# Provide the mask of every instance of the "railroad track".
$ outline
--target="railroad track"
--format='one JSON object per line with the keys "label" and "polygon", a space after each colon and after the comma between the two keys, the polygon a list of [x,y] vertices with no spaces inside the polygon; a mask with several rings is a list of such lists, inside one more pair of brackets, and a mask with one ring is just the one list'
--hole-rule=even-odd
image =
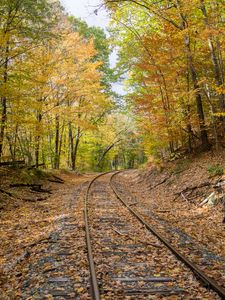
{"label": "railroad track", "polygon": [[85,209],[84,213],[85,217],[86,237],[91,283],[91,297],[96,300],[101,299],[171,299],[225,299],[225,290],[221,287],[178,251],[159,233],[150,225],[135,211],[131,204],[128,205],[121,197],[117,190],[113,178],[120,172],[114,172],[113,174],[107,173],[100,174],[91,181],[87,189],[85,197]]}

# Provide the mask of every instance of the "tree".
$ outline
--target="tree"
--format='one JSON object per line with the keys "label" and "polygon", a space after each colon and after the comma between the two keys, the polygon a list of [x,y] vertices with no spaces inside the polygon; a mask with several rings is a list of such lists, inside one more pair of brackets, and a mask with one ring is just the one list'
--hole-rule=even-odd
{"label": "tree", "polygon": [[[151,126],[147,126],[150,135],[154,135],[153,129],[164,134],[163,140],[168,144],[171,152],[180,147],[186,134],[189,148],[192,152],[194,140],[198,139],[198,133],[194,132],[198,121],[201,144],[201,150],[208,150],[210,146],[208,135],[210,131],[209,122],[216,138],[217,130],[215,126],[214,115],[218,108],[211,91],[216,89],[220,104],[220,113],[223,114],[223,105],[222,100],[223,88],[221,84],[222,77],[220,72],[220,83],[216,78],[215,61],[222,66],[222,61],[219,57],[222,53],[222,35],[216,43],[220,49],[214,58],[210,44],[210,40],[216,41],[219,32],[220,22],[224,9],[220,4],[220,11],[216,1],[212,3],[208,1],[194,1],[190,2],[180,1],[128,1],[114,1],[109,0],[104,3],[111,12],[113,20],[112,32],[116,33],[112,36],[116,39],[116,43],[120,48],[120,66],[130,70],[128,83],[132,92],[129,99],[135,102],[135,108],[141,115],[142,120],[150,122]],[[210,14],[210,21],[211,31],[207,24],[203,4],[207,7]],[[193,109],[193,99],[195,99],[196,113]],[[209,45],[205,40],[206,35],[208,37]]]}
{"label": "tree", "polygon": [[[0,16],[1,20],[0,31],[0,84],[1,110],[0,137],[0,159],[3,151],[3,145],[5,136],[5,132],[7,124],[7,118],[10,99],[13,97],[12,92],[12,80],[16,75],[13,67],[15,59],[22,56],[31,48],[35,47],[40,40],[49,36],[49,31],[50,27],[53,26],[55,16],[54,13],[53,6],[44,0],[33,1],[31,0],[11,0],[13,1],[2,0],[0,6]],[[45,31],[47,27],[48,31]]]}
{"label": "tree", "polygon": [[110,47],[109,41],[103,29],[99,27],[94,26],[90,26],[84,21],[80,19],[73,16],[68,17],[70,23],[71,23],[72,27],[75,32],[79,32],[83,39],[87,41],[93,39],[95,48],[97,52],[93,59],[96,61],[101,61],[102,63],[99,68],[103,75],[101,79],[101,83],[104,88],[105,92],[110,95],[113,95],[112,88],[111,84],[117,80],[117,78],[113,69],[110,68],[110,64],[109,59],[111,52],[112,54],[112,50]]}
{"label": "tree", "polygon": [[[102,62],[97,60],[97,52],[92,38],[87,39],[73,30],[65,15],[58,9],[57,15],[59,23],[55,22],[53,26],[39,39],[20,38],[21,47],[28,47],[19,53],[11,61],[8,67],[8,73],[11,79],[7,83],[7,113],[4,154],[10,153],[14,160],[19,157],[27,159],[29,164],[33,164],[37,167],[41,164],[50,165],[55,168],[62,166],[69,167],[76,170],[78,156],[82,138],[87,134],[94,135],[100,121],[111,108],[111,101],[104,91],[102,83],[102,73],[100,69]],[[20,46],[14,48],[16,55]]]}

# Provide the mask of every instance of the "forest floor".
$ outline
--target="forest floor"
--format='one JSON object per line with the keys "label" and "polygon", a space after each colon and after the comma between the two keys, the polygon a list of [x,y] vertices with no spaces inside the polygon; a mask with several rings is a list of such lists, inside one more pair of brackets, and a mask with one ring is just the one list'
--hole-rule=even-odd
{"label": "forest floor", "polygon": [[[129,171],[120,175],[120,180],[123,186],[130,190],[133,197],[134,206],[140,213],[144,213],[148,215],[150,220],[154,226],[159,227],[161,231],[169,240],[174,242],[174,246],[183,248],[183,254],[190,254],[190,258],[201,265],[202,268],[210,274],[223,285],[225,281],[225,175],[221,173],[225,168],[225,153],[216,153],[210,152],[186,159],[182,159],[167,163],[159,167],[153,164],[142,170]],[[214,192],[218,198],[203,204],[204,200]],[[218,194],[214,186],[223,184]],[[201,254],[202,251],[204,258],[198,257],[197,252]],[[213,265],[208,261],[214,260]]]}
{"label": "forest floor", "polygon": [[[0,288],[2,300],[21,299],[51,299],[65,295],[70,295],[71,299],[75,299],[79,293],[86,299],[85,292],[89,283],[89,273],[86,258],[86,251],[83,215],[83,195],[86,189],[87,183],[94,175],[78,175],[73,172],[60,172],[60,174],[54,173],[64,180],[64,183],[54,182],[55,178],[50,174],[43,176],[39,174],[34,170],[28,171],[24,169],[20,170],[14,170],[7,168],[1,168],[1,177],[0,188],[4,191],[12,194],[0,193],[0,235],[1,239],[0,256]],[[43,184],[42,188],[45,192],[33,192],[29,186],[15,187],[10,187],[10,184],[20,183],[24,183],[29,184]],[[66,291],[62,286],[66,284]]]}
{"label": "forest floor", "polygon": [[[83,215],[83,198],[88,183],[94,174],[77,175],[76,173],[63,171],[53,174],[32,170],[28,171],[23,169],[17,170],[1,167],[0,172],[0,235],[1,239],[0,258],[0,283],[1,299],[5,300],[12,299],[53,299],[65,295],[69,296],[73,299],[88,300],[89,276],[86,254],[85,233]],[[203,254],[206,260],[212,258],[216,263],[212,266],[205,266],[212,274],[215,269],[215,279],[221,282],[225,282],[225,273],[223,267],[218,274],[217,266],[224,266],[225,259],[224,206],[222,198],[212,205],[205,204],[201,206],[199,204],[215,190],[214,185],[225,180],[224,176],[221,171],[225,164],[225,153],[207,153],[197,157],[184,159],[168,163],[160,168],[154,165],[142,170],[133,170],[122,173],[117,179],[134,198],[134,206],[140,210],[150,211],[154,222],[171,229],[180,237],[175,239],[175,244],[190,243],[197,244],[202,248],[208,249]],[[13,186],[21,183],[28,186]],[[58,175],[63,181],[58,180]],[[173,241],[173,236],[168,238]],[[169,232],[164,232],[166,236]],[[220,278],[216,277],[220,274]]]}

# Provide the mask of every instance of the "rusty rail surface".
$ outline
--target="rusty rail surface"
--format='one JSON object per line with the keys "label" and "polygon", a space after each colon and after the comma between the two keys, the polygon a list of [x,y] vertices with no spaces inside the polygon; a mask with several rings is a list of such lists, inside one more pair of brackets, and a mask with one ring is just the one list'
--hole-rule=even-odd
{"label": "rusty rail surface", "polygon": [[154,227],[145,221],[142,216],[128,205],[122,198],[117,191],[115,187],[112,182],[113,178],[117,175],[123,171],[120,171],[113,174],[110,179],[110,185],[112,189],[116,196],[125,207],[144,225],[147,230],[148,230],[158,238],[167,248],[171,250],[172,253],[190,269],[191,269],[197,278],[203,282],[205,286],[210,288],[215,292],[222,298],[220,299],[225,299],[225,289],[221,286],[218,285],[217,282],[212,279],[205,274],[201,269],[188,259],[182,254],[173,246],[171,244],[166,238],[159,233],[157,231]]}
{"label": "rusty rail surface", "polygon": [[87,252],[89,264],[91,284],[91,293],[92,299],[96,300],[100,300],[100,295],[97,277],[95,269],[94,258],[93,258],[91,242],[91,238],[89,226],[88,217],[88,198],[90,189],[94,182],[99,178],[107,174],[111,173],[111,171],[109,172],[101,173],[91,180],[86,191],[86,193],[84,199],[85,206],[84,209],[84,216],[85,226],[86,238]]}

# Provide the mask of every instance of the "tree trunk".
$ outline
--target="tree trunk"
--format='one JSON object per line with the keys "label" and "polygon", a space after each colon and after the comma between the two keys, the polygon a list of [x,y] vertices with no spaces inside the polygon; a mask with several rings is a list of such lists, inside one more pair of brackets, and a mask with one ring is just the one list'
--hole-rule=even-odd
{"label": "tree trunk", "polygon": [[[215,45],[214,44],[213,39],[211,34],[208,39],[208,42],[211,58],[214,70],[215,84],[216,82],[217,87],[219,87],[223,85],[223,77],[220,68],[219,60],[219,56],[217,55],[216,50],[217,46]],[[204,17],[204,21],[207,28],[210,29],[210,25],[208,19],[208,17],[205,5],[204,0],[200,0],[201,4],[201,10]],[[220,104],[220,108],[221,112],[225,113],[225,94],[223,93],[218,96]],[[225,131],[225,117],[222,117],[221,119],[223,123],[223,128]]]}
{"label": "tree trunk", "polygon": [[212,122],[214,134],[215,140],[215,146],[217,151],[219,148],[219,138],[218,134],[217,125],[214,114],[216,112],[211,100],[211,95],[210,90],[208,86],[209,85],[206,85],[205,90],[206,95],[210,108],[212,116]]}
{"label": "tree trunk", "polygon": [[199,122],[200,133],[201,145],[203,151],[207,151],[209,150],[211,146],[209,142],[207,133],[206,129],[204,112],[203,108],[201,92],[200,91],[200,87],[198,83],[197,74],[193,61],[193,57],[192,55],[189,36],[185,35],[185,43],[187,51],[187,56],[190,73],[195,91],[195,96],[197,111]]}
{"label": "tree trunk", "polygon": [[68,166],[71,167],[72,159],[72,153],[74,152],[73,148],[74,150],[74,145],[73,143],[74,139],[72,130],[72,126],[71,122],[69,122],[68,127],[69,130],[68,131],[69,142],[68,153]]}
{"label": "tree trunk", "polygon": [[57,115],[55,119],[55,148],[54,163],[54,167],[55,169],[59,169],[59,116]]}
{"label": "tree trunk", "polygon": [[81,134],[80,126],[78,126],[76,138],[74,148],[73,146],[72,159],[72,170],[76,170],[76,167],[77,153],[80,140],[80,132]]}
{"label": "tree trunk", "polygon": [[40,136],[39,136],[37,137],[36,138],[35,154],[35,167],[38,168],[39,163],[39,159],[40,145]]}
{"label": "tree trunk", "polygon": [[[191,107],[189,103],[190,103],[190,98],[188,95],[188,103],[184,109],[185,111],[186,126],[188,135],[188,152],[191,153],[193,152],[192,139],[192,132],[191,115]],[[187,80],[187,93],[189,96],[190,90],[190,70],[187,70],[186,78]]]}
{"label": "tree trunk", "polygon": [[64,128],[64,124],[63,123],[61,134],[59,141],[59,145],[58,156],[58,169],[60,166],[60,160],[62,147],[63,141]]}
{"label": "tree trunk", "polygon": [[[195,98],[197,110],[199,125],[200,133],[201,145],[202,151],[208,151],[211,147],[211,146],[208,139],[208,135],[206,129],[204,112],[203,108],[201,92],[200,91],[200,87],[198,83],[198,79],[197,72],[195,68],[192,51],[191,48],[190,38],[188,34],[186,34],[184,38],[184,42],[187,54],[187,59],[190,75],[192,79],[193,84],[195,91]],[[182,30],[182,31],[187,29],[188,25],[185,14],[184,15],[182,5],[180,1],[181,0],[177,0],[177,5],[179,12],[181,23],[180,29]]]}
{"label": "tree trunk", "polygon": [[41,136],[39,130],[40,132],[40,124],[42,119],[42,115],[39,113],[38,112],[37,119],[38,123],[36,127],[36,133],[37,135],[35,139],[35,165],[37,169],[39,165],[39,160],[40,144],[40,140]]}
{"label": "tree trunk", "polygon": [[[1,117],[0,134],[0,161],[2,156],[3,151],[3,147],[5,132],[7,117],[7,100],[6,96],[3,95],[3,97],[1,97],[1,102],[2,108]],[[4,70],[3,83],[6,84],[8,80],[8,63],[9,47],[8,42],[6,48],[5,54],[6,52],[6,56],[4,66]]]}

